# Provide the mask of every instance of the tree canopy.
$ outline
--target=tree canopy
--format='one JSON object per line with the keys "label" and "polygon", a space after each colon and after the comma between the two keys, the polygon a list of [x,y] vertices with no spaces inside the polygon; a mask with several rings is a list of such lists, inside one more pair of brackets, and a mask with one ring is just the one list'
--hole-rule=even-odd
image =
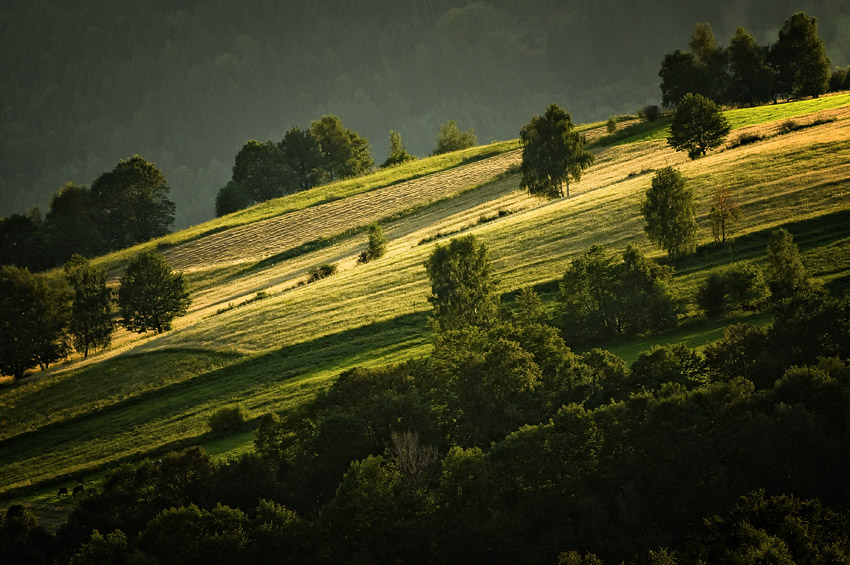
{"label": "tree canopy", "polygon": [[111,314],[112,293],[106,284],[106,274],[104,270],[93,266],[81,255],[73,255],[64,268],[65,274],[71,286],[73,295],[69,330],[75,349],[87,357],[90,350],[104,348],[109,345],[114,325]]}
{"label": "tree canopy", "polygon": [[585,138],[574,129],[570,115],[556,104],[551,104],[542,116],[534,116],[529,124],[525,125],[520,132],[520,142],[522,147],[521,180],[520,187],[527,188],[530,194],[550,198],[569,196],[569,180],[580,181],[582,171],[593,163],[594,159],[592,154],[584,149]]}
{"label": "tree canopy", "polygon": [[770,59],[777,72],[777,86],[782,92],[804,96],[818,96],[828,90],[830,75],[830,61],[826,54],[824,42],[818,34],[818,19],[799,11],[786,20],[779,32],[778,40],[771,49]]}
{"label": "tree canopy", "polygon": [[459,329],[469,325],[479,325],[490,322],[498,309],[499,299],[495,291],[495,282],[486,247],[473,236],[469,235],[451,240],[448,245],[437,245],[424,265],[431,282],[431,294],[428,299],[433,307],[432,320],[435,327],[442,331]]}
{"label": "tree canopy", "polygon": [[432,154],[436,155],[468,148],[473,147],[477,145],[477,137],[472,127],[465,131],[461,131],[455,120],[448,120],[440,126],[436,142],[436,146]]}
{"label": "tree canopy", "polygon": [[732,127],[722,114],[719,106],[709,99],[699,94],[688,93],[679,103],[674,111],[671,126],[670,135],[667,141],[670,146],[679,151],[687,151],[690,158],[694,159],[700,156],[705,156],[708,150],[721,146]]}
{"label": "tree canopy", "polygon": [[170,266],[162,255],[152,251],[147,251],[138,254],[129,261],[125,273],[120,279],[120,286],[118,294],[118,304],[123,315],[122,323],[128,330],[143,333],[150,330],[159,333],[170,329],[173,319],[186,313],[190,300],[185,278],[181,272],[173,272]]}
{"label": "tree canopy", "polygon": [[653,176],[651,187],[647,190],[645,199],[640,206],[645,222],[644,228],[650,240],[667,251],[670,258],[676,258],[692,252],[696,249],[696,237],[697,225],[695,217],[696,210],[693,193],[686,185],[684,177],[679,171],[671,167],[664,167]]}

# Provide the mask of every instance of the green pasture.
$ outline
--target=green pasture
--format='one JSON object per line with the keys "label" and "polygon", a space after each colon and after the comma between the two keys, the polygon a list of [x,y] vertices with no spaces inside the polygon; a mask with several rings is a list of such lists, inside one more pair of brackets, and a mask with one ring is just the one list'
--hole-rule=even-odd
{"label": "green pasture", "polygon": [[[356,365],[381,365],[428,354],[428,286],[423,263],[439,241],[418,245],[424,237],[436,233],[474,233],[487,244],[503,293],[531,284],[553,289],[570,260],[596,242],[618,250],[632,242],[661,262],[666,257],[647,242],[637,207],[650,181],[650,175],[631,177],[629,165],[612,173],[603,164],[587,172],[569,200],[537,201],[520,194],[518,174],[506,176],[493,184],[392,219],[384,229],[391,237],[389,254],[376,261],[342,270],[332,277],[178,327],[117,356],[53,375],[37,376],[0,388],[0,497],[49,496],[52,485],[80,473],[95,474],[115,464],[198,443],[220,458],[249,449],[252,438],[249,428],[229,437],[211,438],[205,421],[220,407],[239,405],[251,420],[269,412],[287,410],[327,387],[339,372]],[[738,261],[762,262],[770,230],[786,225],[800,246],[804,261],[818,281],[838,290],[850,286],[850,122],[831,123],[836,141],[810,141],[807,131],[790,134],[760,147],[735,149],[678,165],[696,192],[701,248],[697,255],[675,263],[675,291],[689,302],[707,273]],[[653,344],[682,341],[696,347],[721,336],[726,324],[740,319],[764,325],[767,315],[744,315],[706,322],[691,306],[686,324],[667,335],[611,345],[611,350],[630,361]],[[715,186],[728,186],[744,212],[726,248],[713,246],[707,216]],[[274,276],[292,268],[287,255],[276,261],[194,276],[194,288],[236,284],[246,276]],[[276,201],[261,210],[245,211],[171,236],[174,242],[189,240],[218,226],[231,226],[284,212],[296,204]],[[325,234],[316,237],[333,238],[352,254],[363,234]],[[652,155],[661,164],[679,157],[660,142]],[[519,211],[481,224],[480,217],[514,205]],[[599,148],[616,155],[626,147]],[[499,150],[515,148],[517,142],[505,142]],[[345,190],[370,190],[365,184]],[[102,261],[119,261],[115,253]],[[304,253],[328,252],[322,247]]]}

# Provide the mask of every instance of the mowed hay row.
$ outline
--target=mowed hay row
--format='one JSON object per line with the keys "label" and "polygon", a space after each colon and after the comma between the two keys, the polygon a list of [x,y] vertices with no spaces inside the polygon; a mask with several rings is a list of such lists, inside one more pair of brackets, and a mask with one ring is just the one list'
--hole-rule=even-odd
{"label": "mowed hay row", "polygon": [[409,208],[425,204],[489,181],[519,162],[520,156],[518,150],[505,153],[451,169],[346,198],[292,212],[276,217],[209,235],[168,250],[165,255],[177,269],[188,269],[198,265],[208,266],[220,263],[237,263],[260,260],[316,239],[323,235],[340,233],[372,222]]}

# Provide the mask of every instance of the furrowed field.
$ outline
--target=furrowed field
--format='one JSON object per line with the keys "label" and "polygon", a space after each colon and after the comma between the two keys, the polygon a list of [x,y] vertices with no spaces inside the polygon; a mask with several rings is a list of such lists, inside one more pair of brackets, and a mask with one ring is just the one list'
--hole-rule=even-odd
{"label": "furrowed field", "polygon": [[[692,306],[676,332],[639,342],[614,344],[610,349],[630,361],[655,342],[685,341],[693,347],[719,337],[727,321],[708,323],[695,310],[696,287],[711,271],[738,261],[762,262],[770,231],[781,225],[793,233],[806,265],[818,281],[834,289],[850,288],[850,95],[844,94],[799,102],[727,112],[734,129],[725,148],[693,162],[665,145],[665,122],[639,124],[595,142],[596,162],[571,189],[572,197],[553,201],[535,200],[519,189],[519,148],[515,140],[424,160],[273,201],[169,236],[153,243],[191,280],[193,302],[188,315],[177,320],[173,331],[157,336],[117,333],[110,349],[0,387],[0,496],[55,504],[55,483],[73,476],[99,477],[109,466],[199,442],[221,457],[252,448],[250,430],[215,442],[207,434],[207,418],[223,406],[239,406],[250,418],[291,408],[330,384],[338,373],[356,365],[381,365],[427,354],[430,348],[427,324],[429,287],[423,264],[436,245],[459,233],[475,233],[489,248],[506,299],[518,288],[534,284],[551,303],[556,283],[572,258],[597,242],[618,250],[633,242],[660,262],[665,256],[647,242],[638,208],[655,170],[676,165],[696,192],[702,247],[696,256],[674,263],[676,292]],[[714,249],[707,215],[716,186],[726,186],[743,209],[728,249]],[[379,220],[390,242],[387,255],[362,266],[355,260],[366,244],[365,226]],[[338,264],[338,273],[328,278],[304,285],[310,269],[328,263]],[[100,258],[114,277],[135,249]],[[730,148],[744,134],[763,134],[764,140]],[[784,134],[783,123],[791,119],[804,127]],[[754,321],[767,324],[768,317],[760,314]]]}

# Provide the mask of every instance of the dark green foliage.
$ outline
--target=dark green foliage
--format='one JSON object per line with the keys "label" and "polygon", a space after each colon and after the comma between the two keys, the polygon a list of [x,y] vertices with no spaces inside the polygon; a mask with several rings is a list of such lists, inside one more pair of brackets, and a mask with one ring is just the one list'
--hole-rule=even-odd
{"label": "dark green foliage", "polygon": [[162,255],[152,251],[147,251],[139,254],[130,260],[124,274],[120,279],[120,286],[118,294],[118,304],[122,313],[122,323],[128,330],[143,333],[150,330],[159,333],[170,330],[173,319],[186,313],[191,302],[185,278],[181,272],[173,272],[170,266]]}
{"label": "dark green foliage", "polygon": [[713,149],[722,145],[731,128],[728,122],[721,112],[720,107],[709,99],[699,94],[689,94],[685,95],[676,107],[673,113],[670,136],[667,141],[670,146],[679,151],[687,151],[690,158],[694,159],[700,156],[705,156],[708,150]]}
{"label": "dark green foliage", "polygon": [[629,379],[630,385],[633,390],[658,391],[664,384],[671,383],[688,388],[692,388],[706,381],[705,363],[703,357],[694,350],[681,343],[655,346],[649,350],[641,353],[631,367]]}
{"label": "dark green foliage", "polygon": [[231,180],[223,187],[218,191],[215,201],[215,215],[218,217],[246,208],[251,205],[253,199],[250,193],[243,185]]}
{"label": "dark green foliage", "polygon": [[288,183],[288,170],[284,164],[282,153],[277,145],[271,141],[261,142],[254,140],[249,140],[242,147],[235,157],[232,178],[232,182],[242,187],[250,197],[252,202],[261,202],[282,196],[286,192],[285,188]]}
{"label": "dark green foliage", "polygon": [[381,165],[382,168],[390,167],[417,159],[407,151],[402,144],[401,138],[400,134],[395,131],[391,130],[389,135],[390,147],[390,152],[387,158]]}
{"label": "dark green foliage", "polygon": [[707,344],[704,351],[705,359],[714,380],[729,381],[737,377],[744,377],[756,384],[760,388],[767,388],[773,385],[773,381],[764,382],[763,376],[769,379],[765,365],[768,348],[768,333],[765,329],[747,324],[731,324],[725,329],[723,339]]}
{"label": "dark green foliage", "polygon": [[387,240],[379,223],[371,223],[368,229],[368,244],[367,249],[362,252],[358,259],[358,263],[364,263],[381,257],[387,252]]}
{"label": "dark green foliage", "polygon": [[609,255],[603,246],[593,246],[581,256],[573,260],[560,284],[559,305],[559,322],[567,342],[573,344],[588,344],[606,340],[622,335],[634,336],[640,333],[658,331],[676,323],[676,307],[669,288],[672,268],[660,266],[643,256],[637,248],[630,245],[623,252],[622,259]]}
{"label": "dark green foliage", "polygon": [[208,425],[212,434],[224,434],[239,430],[245,423],[245,419],[240,407],[223,408],[218,410],[208,419]]}
{"label": "dark green foliage", "polygon": [[225,564],[239,562],[248,544],[248,520],[242,511],[219,505],[210,510],[203,510],[193,504],[186,507],[166,509],[149,522],[141,534],[139,546],[145,553],[158,559],[161,564]]}
{"label": "dark green foliage", "polygon": [[27,371],[37,366],[45,369],[51,364],[65,357],[69,350],[66,332],[69,322],[68,289],[63,278],[32,275],[28,270],[10,266],[0,267],[0,373],[18,378],[23,377]]}
{"label": "dark green foliage", "polygon": [[700,287],[697,296],[697,302],[710,318],[724,313],[740,309],[745,310],[758,310],[766,304],[768,297],[768,288],[762,271],[758,266],[749,264],[737,264],[718,273],[711,273]]}
{"label": "dark green foliage", "polygon": [[674,107],[689,93],[707,94],[709,90],[708,79],[705,69],[700,65],[696,56],[690,52],[685,52],[677,50],[664,56],[659,74],[661,79],[662,103],[665,107]]}
{"label": "dark green foliage", "polygon": [[99,254],[104,250],[97,207],[90,190],[86,187],[68,182],[51,197],[49,210],[45,218],[45,225],[54,261],[60,263],[67,261],[72,255],[77,254],[89,257]]}
{"label": "dark green foliage", "polygon": [[307,280],[308,283],[314,282],[331,276],[337,272],[337,264],[324,264],[318,267],[312,268],[309,271],[309,276]]}
{"label": "dark green foliage", "polygon": [[777,301],[791,296],[795,293],[810,287],[809,274],[802,262],[797,246],[793,241],[793,236],[783,227],[771,233],[771,239],[767,247],[767,264],[765,270],[765,277],[771,292],[772,300]]}
{"label": "dark green foliage", "polygon": [[37,517],[28,509],[21,505],[13,505],[0,514],[0,553],[5,563],[28,564],[45,564],[52,563],[55,556],[55,546],[53,537],[40,525]]}
{"label": "dark green foliage", "polygon": [[96,529],[92,531],[90,540],[82,545],[70,560],[70,565],[122,565],[127,562],[129,555],[127,539],[125,534],[119,529],[104,536]]}
{"label": "dark green foliage", "polygon": [[91,197],[97,207],[102,223],[101,229],[108,249],[119,249],[167,234],[174,219],[175,211],[175,204],[167,198],[170,189],[162,172],[154,164],[137,155],[119,162],[112,171],[103,173],[93,181],[91,188]]}
{"label": "dark green foliage", "polygon": [[476,146],[477,144],[477,138],[472,128],[464,132],[459,129],[455,120],[449,120],[440,126],[436,142],[436,147],[431,155],[437,155]]}
{"label": "dark green foliage", "polygon": [[534,116],[529,124],[524,125],[520,133],[520,141],[522,148],[522,163],[520,168],[522,175],[520,186],[528,189],[530,194],[548,198],[559,198],[565,195],[563,187],[566,183],[566,196],[569,196],[569,183],[571,179],[576,182],[580,180],[582,171],[593,163],[594,159],[592,154],[584,149],[585,137],[573,129],[570,115],[557,105],[553,104],[548,107],[543,116]]}
{"label": "dark green foliage", "polygon": [[842,68],[838,67],[833,70],[830,77],[829,90],[832,92],[850,89],[850,66]]}
{"label": "dark green foliage", "polygon": [[52,264],[48,238],[46,233],[40,213],[36,207],[25,215],[15,214],[8,217],[0,217],[0,265],[11,265],[36,271],[43,270]]}
{"label": "dark green foliage", "polygon": [[609,117],[605,124],[606,128],[606,131],[609,135],[615,133],[617,130],[617,120],[613,117]]}
{"label": "dark green foliage", "polygon": [[445,331],[463,328],[468,325],[484,325],[493,320],[498,308],[499,298],[495,291],[495,281],[485,245],[477,240],[473,235],[452,239],[447,246],[437,245],[425,263],[425,267],[431,283],[431,294],[428,299],[434,308],[430,319],[434,328],[439,331]]}
{"label": "dark green foliage", "polygon": [[295,184],[288,192],[294,192],[311,188],[320,184],[322,177],[322,157],[318,142],[309,129],[301,131],[297,126],[287,131],[278,146],[282,154],[283,161],[290,173],[288,180]]}
{"label": "dark green foliage", "polygon": [[770,61],[777,74],[777,87],[780,92],[802,96],[817,96],[828,91],[830,75],[830,61],[826,54],[825,44],[818,34],[818,19],[803,12],[797,12],[784,21],[778,40],[772,47],[770,53]]}
{"label": "dark green foliage", "polygon": [[656,172],[653,177],[651,186],[646,193],[646,198],[640,206],[645,222],[644,230],[651,241],[667,251],[670,258],[677,258],[691,253],[695,250],[697,225],[695,218],[696,208],[692,190],[686,187],[685,180],[679,171],[671,167],[666,167]]}
{"label": "dark green foliage", "polygon": [[753,37],[743,27],[738,27],[730,41],[727,51],[731,76],[731,81],[728,97],[730,101],[742,104],[756,105],[771,100],[774,92],[775,74],[768,64],[767,55],[767,49],[759,46]]}
{"label": "dark green foliage", "polygon": [[776,352],[776,356],[784,361],[785,366],[810,364],[815,362],[819,356],[831,357],[836,356],[842,359],[850,358],[850,299],[846,298],[840,301],[830,296],[822,290],[809,289],[796,291],[791,297],[780,301],[774,308],[774,321],[770,331],[771,344]]}
{"label": "dark green foliage", "polygon": [[106,287],[106,274],[104,270],[94,267],[81,255],[73,255],[64,267],[65,275],[72,288],[73,296],[71,311],[69,332],[75,349],[86,357],[90,350],[106,348],[109,344],[114,326],[111,313],[112,292]]}
{"label": "dark green foliage", "polygon": [[339,117],[332,115],[326,115],[311,124],[310,132],[319,149],[321,167],[329,180],[351,177],[368,171],[375,165],[369,151],[369,141],[344,127]]}
{"label": "dark green foliage", "polygon": [[744,496],[726,518],[715,517],[706,520],[704,528],[699,537],[698,557],[706,563],[766,563],[785,564],[804,563],[823,565],[847,562],[850,554],[850,537],[847,532],[850,525],[846,513],[838,513],[823,505],[817,500],[804,500],[788,495],[766,497],[763,489]]}

